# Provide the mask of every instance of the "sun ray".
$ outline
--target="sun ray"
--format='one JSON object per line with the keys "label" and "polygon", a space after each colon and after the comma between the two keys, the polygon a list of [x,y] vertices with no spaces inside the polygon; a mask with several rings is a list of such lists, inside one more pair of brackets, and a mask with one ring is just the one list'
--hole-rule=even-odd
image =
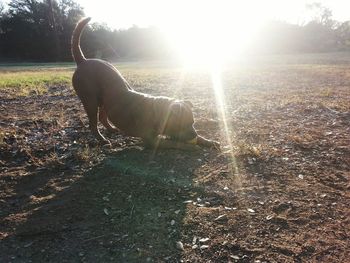
{"label": "sun ray", "polygon": [[231,167],[229,167],[230,171],[232,175],[238,175],[239,172],[235,156],[234,157],[234,152],[232,140],[232,126],[229,126],[227,119],[227,109],[225,99],[223,86],[222,81],[222,69],[220,64],[216,64],[218,65],[212,67],[211,74],[212,84],[215,96],[216,101],[216,105],[221,121],[221,135],[224,141],[225,147],[229,149],[226,151],[229,155],[231,163]]}

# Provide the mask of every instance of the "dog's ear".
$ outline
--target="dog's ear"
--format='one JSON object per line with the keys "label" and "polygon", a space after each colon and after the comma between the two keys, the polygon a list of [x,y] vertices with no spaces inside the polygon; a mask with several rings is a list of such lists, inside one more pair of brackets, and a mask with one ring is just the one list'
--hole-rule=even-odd
{"label": "dog's ear", "polygon": [[186,100],[185,99],[184,103],[191,108],[193,108],[193,104],[190,102],[192,101]]}

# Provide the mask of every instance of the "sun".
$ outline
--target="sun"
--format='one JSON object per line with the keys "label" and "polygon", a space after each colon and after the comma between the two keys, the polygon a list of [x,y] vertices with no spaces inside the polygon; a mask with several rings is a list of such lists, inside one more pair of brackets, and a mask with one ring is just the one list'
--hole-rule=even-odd
{"label": "sun", "polygon": [[224,61],[240,54],[252,44],[257,33],[262,24],[263,16],[256,14],[253,9],[246,4],[241,4],[238,6],[236,1],[219,1],[189,1],[183,8],[183,10],[179,10],[179,14],[176,20],[172,19],[165,20],[165,24],[162,27],[167,38],[184,67],[189,68],[197,67],[212,68],[213,65],[220,64]]}

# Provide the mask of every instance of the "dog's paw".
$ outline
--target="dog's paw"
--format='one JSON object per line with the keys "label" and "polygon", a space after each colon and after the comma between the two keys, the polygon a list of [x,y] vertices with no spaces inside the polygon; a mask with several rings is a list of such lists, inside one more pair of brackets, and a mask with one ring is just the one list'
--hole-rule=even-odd
{"label": "dog's paw", "polygon": [[214,149],[219,150],[220,148],[220,143],[212,140],[205,139],[204,137],[198,136],[197,144],[203,147],[211,148]]}

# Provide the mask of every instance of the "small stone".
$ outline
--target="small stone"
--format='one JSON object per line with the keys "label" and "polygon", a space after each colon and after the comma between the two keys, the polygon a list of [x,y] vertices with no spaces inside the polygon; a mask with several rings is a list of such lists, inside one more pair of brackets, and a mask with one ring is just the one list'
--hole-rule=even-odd
{"label": "small stone", "polygon": [[250,208],[248,208],[247,211],[251,213],[255,213],[255,210],[254,210]]}
{"label": "small stone", "polygon": [[214,221],[218,221],[225,220],[227,219],[227,215],[226,214],[222,214],[224,215],[221,215],[214,219]]}
{"label": "small stone", "polygon": [[266,215],[266,220],[268,220],[268,221],[272,219],[274,216],[272,215],[268,215],[267,217]]}
{"label": "small stone", "polygon": [[108,217],[109,213],[106,207],[105,209],[104,207],[103,211]]}
{"label": "small stone", "polygon": [[177,241],[176,244],[176,248],[180,250],[184,250],[184,247],[182,242],[181,241]]}
{"label": "small stone", "polygon": [[197,238],[198,237],[194,236],[192,242],[192,244],[195,244],[197,240]]}
{"label": "small stone", "polygon": [[199,239],[199,242],[204,243],[210,240],[209,238],[203,238]]}

